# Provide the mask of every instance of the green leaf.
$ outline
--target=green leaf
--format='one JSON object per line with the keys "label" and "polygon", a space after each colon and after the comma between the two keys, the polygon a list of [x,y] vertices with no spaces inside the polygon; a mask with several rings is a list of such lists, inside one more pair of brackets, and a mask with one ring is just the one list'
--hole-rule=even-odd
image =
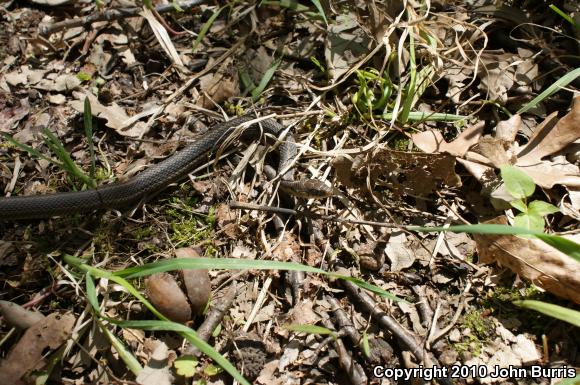
{"label": "green leaf", "polygon": [[196,373],[196,368],[199,363],[198,359],[194,356],[186,355],[188,356],[183,356],[176,359],[173,364],[175,368],[178,375],[186,377],[193,377]]}
{"label": "green leaf", "polygon": [[320,326],[315,325],[299,324],[292,324],[283,326],[284,329],[296,332],[303,333],[311,334],[326,335],[330,335],[336,338],[336,333],[330,329]]}
{"label": "green leaf", "polygon": [[540,301],[530,300],[521,300],[517,301],[512,302],[518,306],[534,310],[544,314],[569,323],[578,327],[580,327],[580,311],[574,310],[560,306]]}
{"label": "green leaf", "polygon": [[529,204],[528,209],[528,213],[531,215],[537,215],[543,217],[547,215],[559,212],[559,208],[551,204],[543,201],[535,200]]}
{"label": "green leaf", "polygon": [[508,165],[501,166],[501,176],[509,193],[516,199],[523,199],[530,196],[534,193],[536,186],[532,178],[528,176],[525,172],[516,167]]}
{"label": "green leaf", "polygon": [[569,378],[561,381],[556,384],[557,385],[580,385],[580,374],[577,375],[577,376],[573,378]]}
{"label": "green leaf", "polygon": [[526,213],[522,213],[517,215],[514,219],[514,226],[528,229],[536,231],[544,231],[544,220],[543,216],[539,216]]}
{"label": "green leaf", "polygon": [[78,72],[76,76],[81,82],[87,81],[91,79],[91,75],[87,73],[80,71],[82,72]]}
{"label": "green leaf", "polygon": [[214,365],[210,364],[211,365],[206,366],[203,371],[205,375],[210,376],[210,377],[213,376],[220,374],[222,372],[221,368],[218,367]]}
{"label": "green leaf", "polygon": [[524,213],[528,211],[528,208],[521,198],[516,200],[512,201],[511,200],[510,205],[515,208],[521,212],[525,212]]}

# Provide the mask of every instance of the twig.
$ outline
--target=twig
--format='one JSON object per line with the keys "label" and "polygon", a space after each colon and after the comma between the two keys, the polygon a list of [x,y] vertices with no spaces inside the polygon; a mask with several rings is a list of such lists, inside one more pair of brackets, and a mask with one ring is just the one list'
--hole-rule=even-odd
{"label": "twig", "polygon": [[[334,346],[338,354],[340,364],[347,374],[351,383],[355,385],[364,384],[368,384],[368,379],[362,367],[355,361],[350,353],[346,348],[344,344],[341,339],[337,338],[334,341]],[[321,321],[326,328],[332,329],[335,327],[329,319]]]}
{"label": "twig", "polygon": [[[51,24],[41,24],[38,31],[39,35],[47,37],[54,33],[64,30],[77,27],[90,25],[96,22],[105,21],[110,21],[139,16],[140,12],[144,9],[140,7],[135,7],[133,8],[119,8],[91,14],[85,17],[75,18]],[[189,0],[178,4],[184,11],[192,8],[204,2],[206,0]],[[176,10],[172,4],[167,4],[155,7],[155,11],[160,14],[170,12]]]}
{"label": "twig", "polygon": [[[214,306],[202,324],[197,330],[198,337],[207,342],[215,329],[222,320],[227,311],[231,308],[236,294],[236,286],[234,283],[219,303]],[[191,345],[185,348],[185,354],[198,356],[202,353],[196,347]]]}
{"label": "twig", "polygon": [[236,201],[232,201],[228,204],[231,208],[257,210],[281,214],[300,216],[316,219],[320,219],[328,221],[332,221],[342,223],[358,224],[391,228],[401,228],[406,229],[406,226],[391,223],[360,220],[341,218],[335,216],[318,214],[310,211],[300,211],[292,209],[269,206],[240,202]]}

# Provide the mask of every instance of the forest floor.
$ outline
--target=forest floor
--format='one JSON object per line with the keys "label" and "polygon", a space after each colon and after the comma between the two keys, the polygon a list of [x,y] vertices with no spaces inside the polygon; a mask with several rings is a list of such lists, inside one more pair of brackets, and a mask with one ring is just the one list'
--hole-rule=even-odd
{"label": "forest floor", "polygon": [[[435,2],[296,1],[162,2],[123,0],[1,0],[0,9],[0,173],[0,279],[0,383],[281,384],[417,384],[434,381],[441,384],[571,384],[579,382],[580,350],[580,213],[580,11],[575,1]],[[292,165],[297,179],[316,179],[335,191],[324,198],[290,197],[263,170],[279,158],[275,147],[286,140],[233,141],[214,150],[187,178],[140,202],[123,208],[24,220],[2,217],[4,204],[16,196],[84,191],[128,179],[192,142],[222,121],[244,115],[273,118],[293,133],[298,151]]]}

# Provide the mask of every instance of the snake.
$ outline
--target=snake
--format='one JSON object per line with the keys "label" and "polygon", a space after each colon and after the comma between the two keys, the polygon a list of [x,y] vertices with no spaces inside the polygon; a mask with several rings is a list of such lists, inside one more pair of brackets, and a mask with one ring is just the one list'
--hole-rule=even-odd
{"label": "snake", "polygon": [[[81,191],[61,192],[36,195],[5,197],[0,198],[0,221],[36,219],[70,215],[104,209],[121,209],[144,200],[154,195],[169,185],[182,179],[190,173],[220,147],[228,142],[232,135],[237,134],[244,140],[257,140],[264,134],[269,134],[277,138],[285,133],[286,128],[275,120],[270,118],[258,121],[252,115],[246,115],[213,125],[207,131],[186,147],[136,175],[124,180]],[[298,197],[313,198],[321,198],[332,195],[333,189],[319,180],[311,179],[294,180],[294,170],[291,166],[298,152],[293,134],[289,130],[277,148],[279,156],[276,178],[280,179],[280,188]]]}

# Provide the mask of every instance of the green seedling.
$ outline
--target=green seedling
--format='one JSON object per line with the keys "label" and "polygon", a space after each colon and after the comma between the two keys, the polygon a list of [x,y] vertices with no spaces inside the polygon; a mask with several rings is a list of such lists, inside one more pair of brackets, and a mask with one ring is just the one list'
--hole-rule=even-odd
{"label": "green seedling", "polygon": [[528,198],[532,196],[536,188],[536,186],[531,177],[517,167],[506,165],[501,167],[501,176],[505,184],[507,191],[516,199],[509,203],[514,208],[520,211],[514,219],[514,226],[537,231],[543,231],[545,223],[545,216],[549,214],[559,212],[558,208],[551,204],[540,200],[535,200],[528,203]]}

